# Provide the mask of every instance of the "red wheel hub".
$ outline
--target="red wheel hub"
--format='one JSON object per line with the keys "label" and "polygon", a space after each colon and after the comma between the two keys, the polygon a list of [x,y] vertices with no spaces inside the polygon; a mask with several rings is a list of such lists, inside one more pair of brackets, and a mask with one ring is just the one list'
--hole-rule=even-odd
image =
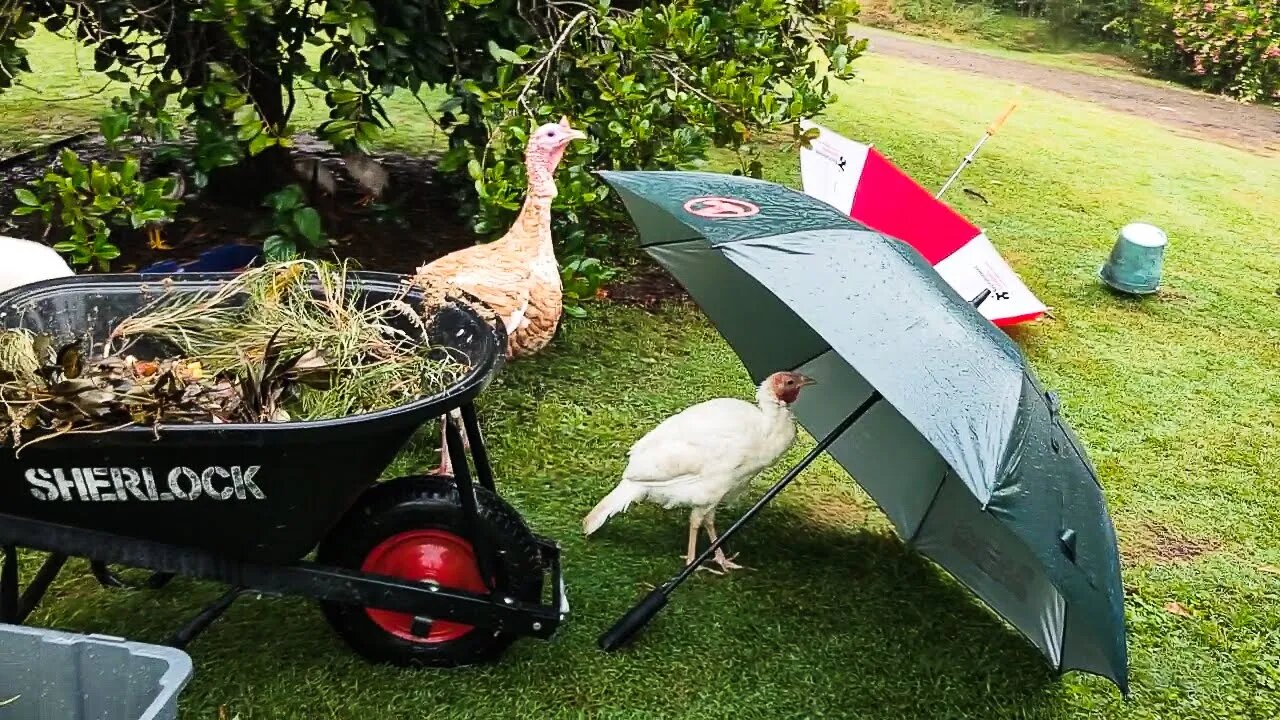
{"label": "red wheel hub", "polygon": [[[414,581],[432,581],[444,587],[483,593],[485,588],[472,545],[457,534],[443,530],[429,529],[399,533],[383,541],[368,554],[362,566],[363,571]],[[446,642],[458,639],[473,630],[474,626],[440,620],[433,622],[427,636],[416,635],[412,632],[413,616],[409,614],[366,608],[366,612],[374,623],[386,631],[404,640],[429,643]]]}

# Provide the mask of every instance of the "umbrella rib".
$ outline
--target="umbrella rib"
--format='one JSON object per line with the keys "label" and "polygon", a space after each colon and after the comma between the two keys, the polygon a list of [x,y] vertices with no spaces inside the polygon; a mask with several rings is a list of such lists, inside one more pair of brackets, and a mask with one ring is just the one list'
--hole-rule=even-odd
{"label": "umbrella rib", "polygon": [[936,488],[930,501],[921,517],[919,522],[906,542],[908,546],[913,546],[940,495],[950,470],[946,470],[943,474],[942,478]]}
{"label": "umbrella rib", "polygon": [[790,369],[791,373],[797,371],[801,368],[817,359],[823,355],[834,350],[829,345],[819,351],[807,359],[791,368]]}
{"label": "umbrella rib", "polygon": [[690,237],[675,239],[643,244],[641,246],[647,249],[666,246],[701,240],[704,240],[699,236]]}

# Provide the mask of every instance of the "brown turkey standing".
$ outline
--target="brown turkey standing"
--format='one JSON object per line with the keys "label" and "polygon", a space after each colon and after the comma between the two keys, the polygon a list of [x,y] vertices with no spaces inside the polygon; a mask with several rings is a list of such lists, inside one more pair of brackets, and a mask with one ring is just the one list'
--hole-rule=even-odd
{"label": "brown turkey standing", "polygon": [[[542,125],[533,132],[526,147],[527,197],[512,227],[498,240],[461,249],[417,269],[414,283],[439,291],[459,290],[481,302],[497,316],[507,331],[507,358],[512,359],[530,356],[546,347],[554,336],[563,311],[562,299],[563,289],[551,231],[551,205],[558,192],[553,176],[570,142],[587,138],[585,134],[571,127],[566,117],[559,122]],[[442,418],[441,474],[452,475],[452,467],[444,436],[447,418]]]}

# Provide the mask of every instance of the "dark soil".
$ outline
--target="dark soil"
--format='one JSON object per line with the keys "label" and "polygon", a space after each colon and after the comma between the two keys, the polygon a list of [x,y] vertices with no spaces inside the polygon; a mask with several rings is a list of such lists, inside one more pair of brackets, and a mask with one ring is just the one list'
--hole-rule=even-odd
{"label": "dark soil", "polygon": [[1191,562],[1204,555],[1220,549],[1220,542],[1209,538],[1193,537],[1178,529],[1149,522],[1142,522],[1122,533],[1121,552],[1127,564],[1181,564]]}
{"label": "dark soil", "polygon": [[686,302],[690,299],[685,289],[663,268],[650,260],[634,267],[620,279],[609,283],[602,289],[601,296],[619,304],[639,307],[652,312],[668,301]]}
{"label": "dark soil", "polygon": [[[478,239],[459,212],[435,166],[435,159],[392,153],[378,156],[391,178],[380,204],[367,209],[355,206],[360,193],[343,169],[341,159],[327,145],[305,136],[297,138],[297,156],[319,157],[338,180],[337,198],[319,198],[315,204],[324,217],[327,233],[335,239],[334,255],[355,260],[362,268],[393,272],[411,272],[419,265],[461,247],[473,244]],[[111,237],[123,254],[112,266],[111,271],[134,271],[162,260],[190,260],[210,247],[231,242],[261,242],[270,213],[266,208],[248,208],[220,203],[190,192],[174,221],[164,227],[164,236],[173,249],[159,252],[148,247],[143,232],[114,227]],[[0,187],[11,189],[23,186],[57,164],[57,151],[0,162]],[[36,240],[45,238],[46,227],[39,215],[14,217],[10,214],[17,203],[11,190],[0,194],[0,234]],[[97,138],[88,138],[69,145],[87,163],[92,160],[109,161],[119,157]],[[144,160],[143,174],[147,174],[151,164]]]}

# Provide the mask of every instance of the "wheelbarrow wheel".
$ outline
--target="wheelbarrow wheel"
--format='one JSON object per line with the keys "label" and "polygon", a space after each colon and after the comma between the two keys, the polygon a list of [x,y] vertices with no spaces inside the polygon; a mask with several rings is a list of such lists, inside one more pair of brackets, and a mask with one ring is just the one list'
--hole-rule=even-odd
{"label": "wheelbarrow wheel", "polygon": [[[410,580],[435,582],[443,587],[485,592],[457,488],[450,477],[416,476],[387,481],[369,491],[318,548],[317,562]],[[495,660],[518,636],[439,619],[425,624],[411,615],[324,601],[321,606],[329,623],[351,648],[368,660],[404,666],[447,667],[480,663]],[[478,516],[476,532],[482,533],[496,554],[504,583],[498,591],[523,601],[537,602],[542,596],[543,566],[537,543],[518,513],[497,495],[481,487],[475,487]]]}

